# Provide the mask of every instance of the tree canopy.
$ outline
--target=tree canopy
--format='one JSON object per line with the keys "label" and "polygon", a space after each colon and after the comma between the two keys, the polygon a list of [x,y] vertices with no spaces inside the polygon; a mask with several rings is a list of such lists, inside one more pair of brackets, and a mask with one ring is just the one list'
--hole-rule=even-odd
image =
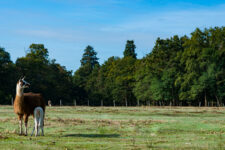
{"label": "tree canopy", "polygon": [[127,57],[128,56],[136,59],[137,54],[135,52],[136,47],[133,40],[127,40],[127,41],[124,52],[123,51],[124,57]]}
{"label": "tree canopy", "polygon": [[31,83],[31,88],[26,91],[38,92],[43,94],[46,100],[52,100],[53,105],[59,105],[59,100],[63,100],[63,104],[68,105],[72,105],[76,99],[77,105],[90,105],[94,106],[105,105],[119,105],[123,106],[146,105],[172,105],[176,106],[180,105],[207,106],[219,106],[224,105],[225,101],[225,27],[215,27],[202,30],[198,28],[188,36],[180,36],[175,35],[169,38],[164,39],[158,38],[153,48],[147,55],[142,58],[138,59],[135,50],[136,47],[133,40],[128,40],[125,46],[123,58],[113,56],[100,65],[98,61],[97,52],[92,46],[88,45],[84,50],[83,56],[80,61],[81,63],[80,68],[73,72],[68,70],[54,59],[49,59],[49,53],[47,48],[42,44],[31,44],[25,56],[17,59],[14,64],[11,60],[10,55],[4,48],[0,48],[0,104],[10,104],[11,100],[15,95],[15,85],[17,80],[22,76],[26,76],[27,80]]}

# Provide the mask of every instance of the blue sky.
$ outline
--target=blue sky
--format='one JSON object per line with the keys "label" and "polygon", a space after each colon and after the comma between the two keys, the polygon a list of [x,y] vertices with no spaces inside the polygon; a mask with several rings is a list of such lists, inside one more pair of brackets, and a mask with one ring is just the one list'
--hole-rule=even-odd
{"label": "blue sky", "polygon": [[20,57],[24,56],[30,44],[35,43],[42,43],[49,51],[49,58],[58,60],[56,61],[70,70],[75,70],[79,68],[83,51],[87,45],[91,45],[98,53],[99,62],[102,63],[111,56],[123,56],[123,51],[127,40],[134,40],[137,47],[136,51],[139,59],[150,52],[154,44],[157,37],[168,38],[174,35],[189,35],[197,27],[202,29],[217,26],[225,26],[225,0],[188,0],[184,1],[178,0],[18,0],[0,0],[0,46],[5,48],[10,54],[13,61]]}

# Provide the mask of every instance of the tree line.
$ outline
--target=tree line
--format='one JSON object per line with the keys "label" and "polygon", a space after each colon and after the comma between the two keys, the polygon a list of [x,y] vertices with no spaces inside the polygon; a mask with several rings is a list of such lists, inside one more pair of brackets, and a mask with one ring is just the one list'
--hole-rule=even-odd
{"label": "tree line", "polygon": [[102,105],[107,106],[114,106],[158,105],[185,106],[224,106],[225,102],[225,27],[216,27],[202,30],[197,28],[189,37],[185,35],[180,37],[176,35],[170,38],[164,39],[158,38],[151,52],[139,60],[135,51],[136,47],[133,40],[128,40],[124,49],[122,58],[114,56],[107,59],[104,63],[100,65],[98,59],[96,50],[91,46],[87,46],[80,61],[81,65],[74,73],[57,63],[55,59],[50,59],[48,51],[43,44],[31,44],[25,56],[17,59],[15,63],[11,62],[10,55],[4,48],[0,48],[0,104],[10,104],[12,99],[15,95],[15,88],[17,80],[22,76],[26,76],[27,81],[31,82],[31,86],[26,92],[32,91],[42,93],[46,100],[51,100],[53,105],[59,105],[60,99],[64,105],[83,105],[98,106]]}

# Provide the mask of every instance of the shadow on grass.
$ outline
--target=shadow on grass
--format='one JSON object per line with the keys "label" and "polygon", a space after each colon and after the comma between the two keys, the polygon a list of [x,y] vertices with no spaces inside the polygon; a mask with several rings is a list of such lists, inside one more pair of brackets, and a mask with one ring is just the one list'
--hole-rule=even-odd
{"label": "shadow on grass", "polygon": [[117,138],[121,136],[118,134],[68,134],[61,137],[79,137],[94,138]]}

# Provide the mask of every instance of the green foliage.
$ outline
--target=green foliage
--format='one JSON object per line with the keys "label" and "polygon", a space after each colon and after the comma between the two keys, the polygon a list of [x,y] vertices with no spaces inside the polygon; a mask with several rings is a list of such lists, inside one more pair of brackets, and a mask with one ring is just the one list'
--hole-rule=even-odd
{"label": "green foliage", "polygon": [[4,48],[0,48],[0,104],[9,104],[11,99],[14,95],[16,82],[20,77],[25,75],[32,86],[29,91],[42,93],[45,96],[46,100],[51,99],[54,104],[59,104],[59,100],[62,99],[64,104],[72,104],[75,99],[78,105],[88,104],[98,106],[103,102],[106,105],[113,105],[116,101],[116,105],[137,105],[137,100],[142,104],[149,102],[152,104],[173,105],[197,105],[200,103],[206,106],[210,103],[218,106],[225,103],[225,27],[216,27],[202,30],[198,28],[191,33],[190,37],[184,36],[180,37],[176,35],[170,38],[164,39],[158,38],[151,52],[141,59],[137,59],[135,51],[136,47],[133,40],[128,40],[125,47],[123,58],[115,57],[111,57],[101,65],[99,64],[96,52],[92,46],[87,46],[80,61],[82,66],[72,75],[72,71],[68,71],[54,60],[50,60],[48,50],[43,44],[31,44],[25,56],[17,59],[15,64],[11,61],[9,53],[4,50]]}
{"label": "green foliage", "polygon": [[75,87],[79,87],[80,91],[82,91],[76,99],[80,102],[77,102],[80,104],[87,105],[89,100],[93,103],[92,104],[96,105],[96,102],[94,101],[99,101],[99,95],[97,91],[96,90],[96,84],[98,71],[100,66],[99,65],[98,59],[97,56],[97,52],[91,46],[87,46],[85,50],[84,51],[81,61],[80,60],[81,64],[80,68],[75,72],[73,79]]}
{"label": "green foliage", "polygon": [[163,88],[162,81],[156,78],[152,78],[150,86],[150,88],[152,92],[152,96],[154,100],[159,101],[159,100],[163,100]]}
{"label": "green foliage", "polygon": [[114,82],[114,78],[112,73],[113,69],[113,67],[117,61],[119,61],[120,58],[116,57],[109,57],[108,60],[103,63],[99,70],[97,79],[99,80],[95,83],[96,85],[98,90],[102,97],[100,97],[104,100],[104,104],[108,105],[112,105],[113,100],[114,102],[113,95],[113,91],[115,86]]}
{"label": "green foliage", "polygon": [[15,82],[15,74],[16,76],[15,66],[10,59],[10,55],[9,53],[5,51],[5,49],[0,47],[0,104],[7,104],[11,103],[11,99],[13,96],[12,92],[13,94],[15,91],[15,85],[12,84]]}
{"label": "green foliage", "polygon": [[223,62],[219,60],[224,59],[218,55],[224,47],[223,45],[224,41],[221,41],[225,38],[223,36],[225,32],[224,27],[220,28],[216,28],[206,29],[202,32],[200,29],[196,29],[192,34],[191,38],[187,40],[184,44],[185,49],[182,55],[181,59],[181,63],[184,64],[184,72],[182,78],[183,82],[181,84],[180,98],[184,100],[188,99],[194,101],[203,101],[203,97],[206,106],[209,99],[212,101],[217,101],[217,105],[219,105],[219,97],[218,93],[220,93],[217,89],[221,89],[221,85],[217,86],[219,81],[220,83],[222,78],[218,78],[217,75],[221,70],[224,70],[224,66],[222,66]]}
{"label": "green foliage", "polygon": [[84,53],[81,60],[81,66],[85,66],[88,67],[86,66],[90,67],[90,73],[92,68],[93,69],[96,65],[99,65],[97,55],[97,53],[89,44],[84,51]]}
{"label": "green foliage", "polygon": [[137,54],[135,53],[135,49],[136,47],[133,40],[127,40],[126,46],[124,52],[123,51],[124,57],[128,57],[126,56],[131,57],[136,59]]}
{"label": "green foliage", "polygon": [[152,93],[151,89],[150,88],[151,80],[152,76],[149,69],[146,66],[147,60],[144,58],[141,60],[136,61],[136,71],[134,76],[136,84],[135,85],[133,90],[134,94],[138,100],[142,102],[146,101],[150,101],[153,100]]}
{"label": "green foliage", "polygon": [[135,98],[133,92],[134,83],[135,63],[136,59],[135,59],[132,57],[125,57],[121,59],[119,59],[114,63],[110,72],[111,77],[113,78],[110,80],[114,82],[112,83],[114,87],[112,91],[113,99],[118,102],[122,104],[125,104],[127,101],[129,105],[134,105]]}
{"label": "green foliage", "polygon": [[28,53],[27,53],[26,57],[35,59],[39,59],[46,63],[48,63],[47,58],[48,60],[48,51],[44,46],[43,44],[31,44],[29,47]]}
{"label": "green foliage", "polygon": [[16,66],[19,73],[19,76],[17,76],[17,81],[20,76],[26,76],[27,81],[31,82],[31,87],[26,91],[29,91],[41,93],[44,95],[46,101],[51,100],[53,104],[59,104],[59,100],[61,99],[64,103],[72,103],[74,95],[73,92],[74,86],[72,83],[72,73],[71,71],[67,71],[66,68],[57,64],[55,60],[51,60],[51,62],[48,58],[48,51],[44,46],[43,44],[32,44],[26,56],[24,57],[18,58],[16,62]]}
{"label": "green foliage", "polygon": [[1,67],[5,65],[8,65],[6,64],[11,62],[10,58],[10,54],[7,52],[6,52],[4,48],[0,47],[0,61]]}

